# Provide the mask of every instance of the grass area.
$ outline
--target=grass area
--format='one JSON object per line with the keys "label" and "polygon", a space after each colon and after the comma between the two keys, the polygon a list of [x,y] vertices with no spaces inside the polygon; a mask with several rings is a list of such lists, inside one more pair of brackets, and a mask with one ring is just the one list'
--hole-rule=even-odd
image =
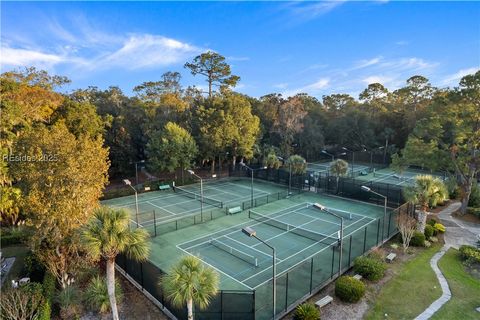
{"label": "grass area", "polygon": [[427,308],[430,304],[441,296],[442,291],[434,272],[431,268],[429,262],[433,255],[440,250],[441,245],[437,244],[419,252],[416,257],[402,265],[398,270],[394,270],[395,275],[391,280],[387,282],[375,299],[375,304],[370,310],[365,319],[413,319]]}
{"label": "grass area", "polygon": [[2,257],[6,258],[11,257],[16,257],[15,261],[8,274],[3,284],[5,285],[11,282],[12,279],[16,279],[21,278],[24,265],[24,259],[27,254],[29,250],[26,246],[17,246],[2,247]]}
{"label": "grass area", "polygon": [[439,260],[439,267],[446,278],[452,294],[452,298],[430,319],[479,319],[480,315],[474,308],[480,307],[480,280],[475,278],[466,272],[464,267],[460,259],[459,251],[454,249],[449,249],[445,255]]}

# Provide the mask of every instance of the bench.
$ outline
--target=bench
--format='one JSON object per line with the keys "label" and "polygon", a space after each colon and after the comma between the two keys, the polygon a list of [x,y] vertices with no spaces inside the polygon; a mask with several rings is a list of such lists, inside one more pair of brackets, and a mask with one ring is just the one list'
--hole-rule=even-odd
{"label": "bench", "polygon": [[228,211],[229,214],[235,214],[241,212],[242,210],[240,206],[237,207],[229,208]]}
{"label": "bench", "polygon": [[356,274],[352,277],[355,279],[360,280],[363,278],[362,275],[358,274]]}
{"label": "bench", "polygon": [[386,258],[387,262],[391,263],[396,257],[396,254],[395,253],[391,253],[387,255]]}
{"label": "bench", "polygon": [[321,308],[330,303],[334,300],[333,299],[331,296],[328,295],[315,302],[315,305]]}
{"label": "bench", "polygon": [[159,190],[166,190],[170,189],[170,185],[166,184],[167,185],[161,185],[159,186]]}
{"label": "bench", "polygon": [[361,171],[360,174],[362,176],[367,176],[368,174],[368,172],[366,171]]}

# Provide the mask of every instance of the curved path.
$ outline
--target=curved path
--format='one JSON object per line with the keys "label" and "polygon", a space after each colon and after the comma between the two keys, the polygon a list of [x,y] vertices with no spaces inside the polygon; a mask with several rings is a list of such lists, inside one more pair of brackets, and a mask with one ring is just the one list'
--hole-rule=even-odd
{"label": "curved path", "polygon": [[438,267],[437,263],[450,247],[458,249],[460,245],[466,244],[473,245],[475,244],[477,235],[480,234],[480,225],[461,221],[451,216],[452,213],[459,209],[460,206],[460,202],[454,202],[439,213],[439,217],[442,223],[446,226],[447,230],[445,234],[445,244],[439,252],[432,257],[430,264],[436,275],[443,291],[442,296],[431,304],[425,311],[415,318],[417,320],[424,320],[428,319],[446,303],[451,299],[451,293],[448,284],[444,276]]}

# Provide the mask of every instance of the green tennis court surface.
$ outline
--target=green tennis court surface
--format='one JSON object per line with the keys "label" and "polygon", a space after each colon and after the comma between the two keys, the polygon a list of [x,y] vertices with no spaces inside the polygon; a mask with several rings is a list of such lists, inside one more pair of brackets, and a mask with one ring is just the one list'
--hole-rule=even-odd
{"label": "green tennis court surface", "polygon": [[[354,237],[353,244],[349,247],[344,244],[344,251],[348,250],[348,256],[356,257],[377,244],[379,240],[378,234],[383,232],[383,227],[378,218],[383,216],[383,207],[355,201],[309,193],[305,193],[270,203],[254,209],[245,211],[236,215],[223,217],[176,231],[163,234],[152,239],[152,252],[150,260],[162,270],[166,270],[181,256],[187,254],[199,256],[204,262],[217,270],[221,275],[221,290],[249,290],[263,288],[271,279],[272,251],[253,238],[249,238],[241,232],[241,228],[249,226],[256,230],[257,235],[277,249],[277,271],[279,275],[313,257],[321,256],[325,259],[317,259],[316,271],[323,270],[326,278],[330,277],[332,270],[339,266],[332,266],[332,249],[338,252],[340,220],[317,209],[312,207],[312,203],[320,203],[344,218],[344,240]],[[346,257],[344,262],[345,266],[350,263]],[[393,224],[389,228],[394,228]]]}
{"label": "green tennis court surface", "polygon": [[[132,225],[147,228],[151,233],[153,228],[160,226],[160,232],[175,223],[175,230],[179,228],[178,224],[190,225],[198,222],[188,220],[197,219],[201,210],[201,197],[200,184],[193,184],[172,190],[143,193],[138,195],[138,218],[136,214],[135,196],[130,196],[102,201],[102,204],[112,207],[125,209],[130,212]],[[222,179],[205,181],[203,185],[203,220],[225,215],[230,207],[241,206],[243,202],[251,202],[251,179],[239,178],[234,179]],[[278,199],[282,194],[286,194],[286,187],[268,182],[255,180],[254,184],[253,193],[255,203],[265,199],[272,195],[272,199]]]}
{"label": "green tennis court surface", "polygon": [[428,174],[429,175],[435,176],[443,180],[444,180],[444,176],[440,174],[431,173],[423,172],[412,170],[407,170],[401,174],[396,173],[392,170],[388,168],[380,169],[366,175],[362,176],[358,176],[357,179],[371,182],[376,183],[384,183],[396,185],[401,186],[405,186],[414,185],[416,176]]}

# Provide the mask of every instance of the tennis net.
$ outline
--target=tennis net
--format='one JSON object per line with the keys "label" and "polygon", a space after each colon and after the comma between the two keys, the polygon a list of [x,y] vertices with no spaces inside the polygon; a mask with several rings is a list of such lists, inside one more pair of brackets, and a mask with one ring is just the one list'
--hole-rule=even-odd
{"label": "tennis net", "polygon": [[319,242],[330,245],[339,241],[339,238],[305,229],[298,226],[292,225],[265,215],[254,212],[250,210],[249,213],[249,218],[261,222],[288,232]]}
{"label": "tennis net", "polygon": [[[191,191],[189,191],[180,187],[175,187],[175,192],[186,197],[200,201],[202,201],[202,195]],[[216,207],[223,208],[223,203],[222,201],[207,197],[203,196],[203,203],[204,203],[215,206]]]}
{"label": "tennis net", "polygon": [[224,243],[217,239],[212,239],[210,240],[210,244],[232,255],[253,265],[257,267],[258,266],[258,262],[257,258],[244,252],[234,248],[231,246]]}
{"label": "tennis net", "polygon": [[374,177],[380,179],[386,180],[389,179],[399,181],[407,181],[415,179],[415,175],[411,176],[400,175],[396,174],[387,174],[374,172]]}

